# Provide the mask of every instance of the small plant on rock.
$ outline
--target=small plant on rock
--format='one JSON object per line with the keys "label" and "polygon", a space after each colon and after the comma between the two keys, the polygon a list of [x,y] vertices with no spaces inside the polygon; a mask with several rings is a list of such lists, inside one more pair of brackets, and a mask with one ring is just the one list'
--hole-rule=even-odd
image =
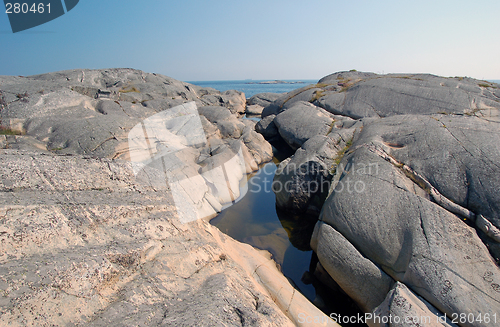
{"label": "small plant on rock", "polygon": [[139,93],[141,92],[134,86],[126,86],[122,87],[119,91],[121,93],[128,93],[132,92]]}
{"label": "small plant on rock", "polygon": [[23,133],[19,131],[13,130],[9,128],[1,126],[0,127],[0,135],[23,135]]}

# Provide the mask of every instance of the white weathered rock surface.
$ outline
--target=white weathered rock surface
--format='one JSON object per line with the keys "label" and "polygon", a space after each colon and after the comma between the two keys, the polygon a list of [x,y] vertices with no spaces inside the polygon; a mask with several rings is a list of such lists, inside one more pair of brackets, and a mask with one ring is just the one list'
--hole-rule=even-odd
{"label": "white weathered rock surface", "polygon": [[[297,291],[279,271],[267,253],[235,241],[201,219],[185,224],[172,190],[173,180],[166,180],[165,170],[168,166],[175,178],[192,184],[188,195],[206,215],[215,214],[232,196],[219,193],[211,186],[222,181],[205,173],[224,163],[229,184],[237,184],[244,173],[271,159],[273,149],[254,129],[254,124],[236,119],[245,109],[245,96],[237,91],[220,92],[183,83],[164,76],[129,69],[75,70],[28,77],[0,76],[1,124],[25,135],[0,135],[0,309],[0,326],[60,326],[77,325],[100,326],[219,326],[299,326],[298,314],[325,316]],[[143,139],[145,146],[129,141],[129,131],[149,118],[192,101],[200,108],[199,124],[184,118],[148,122]],[[207,144],[186,144],[190,132],[202,128]],[[234,156],[236,149],[242,150],[244,172],[227,159]],[[139,167],[117,158],[131,159],[131,152],[147,159]],[[155,128],[169,131],[168,137],[154,132]],[[207,103],[220,106],[203,108]]]}
{"label": "white weathered rock surface", "polygon": [[0,324],[14,326],[46,325],[137,326],[247,325],[258,326],[293,326],[300,312],[316,315],[322,314],[291,286],[286,278],[278,271],[274,262],[254,248],[231,239],[203,220],[198,220],[188,224],[181,224],[166,183],[159,183],[154,171],[146,170],[136,178],[129,163],[118,160],[96,159],[3,149],[0,155],[0,213],[2,220],[0,227],[1,249],[0,284],[2,291],[0,299]]}

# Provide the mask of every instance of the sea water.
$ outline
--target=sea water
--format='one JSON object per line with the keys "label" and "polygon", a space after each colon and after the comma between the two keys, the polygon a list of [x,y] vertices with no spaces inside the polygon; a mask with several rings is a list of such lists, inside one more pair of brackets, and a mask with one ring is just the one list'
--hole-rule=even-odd
{"label": "sea water", "polygon": [[235,90],[240,91],[245,93],[246,99],[256,94],[269,92],[272,93],[284,93],[313,84],[317,83],[317,80],[284,80],[285,83],[275,84],[258,84],[263,82],[267,82],[270,80],[234,80],[232,81],[193,81],[188,83],[204,87],[210,87],[220,91]]}

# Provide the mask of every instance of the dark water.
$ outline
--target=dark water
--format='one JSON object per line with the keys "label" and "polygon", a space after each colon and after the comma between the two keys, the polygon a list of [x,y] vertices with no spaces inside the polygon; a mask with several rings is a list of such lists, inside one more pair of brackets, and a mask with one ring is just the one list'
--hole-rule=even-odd
{"label": "dark water", "polygon": [[268,92],[275,93],[285,93],[308,85],[317,83],[317,80],[286,80],[286,82],[304,82],[299,84],[248,84],[253,83],[265,82],[262,80],[237,80],[233,81],[192,81],[188,83],[205,87],[211,87],[216,89],[220,91],[233,90],[237,90],[245,93],[245,97],[249,98],[255,94]]}
{"label": "dark water", "polygon": [[239,202],[223,211],[220,215],[210,222],[227,234],[239,241],[247,243],[261,249],[267,250],[272,254],[273,258],[280,266],[285,276],[292,280],[296,287],[309,299],[313,301],[315,297],[315,291],[313,286],[304,284],[301,280],[303,274],[308,270],[312,254],[308,244],[308,239],[292,243],[290,240],[297,229],[295,219],[286,214],[281,214],[276,210],[275,196],[271,188],[273,179],[277,166],[277,161],[265,164],[256,174],[251,176],[248,182],[248,192]]}

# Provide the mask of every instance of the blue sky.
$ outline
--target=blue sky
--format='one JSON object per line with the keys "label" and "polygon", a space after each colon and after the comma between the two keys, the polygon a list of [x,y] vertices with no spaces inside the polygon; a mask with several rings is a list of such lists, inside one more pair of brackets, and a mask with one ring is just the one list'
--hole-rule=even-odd
{"label": "blue sky", "polygon": [[469,76],[481,79],[500,79],[500,0],[369,1],[365,0],[339,1],[225,0],[143,1],[93,0],[80,0],[79,4],[71,11],[59,18],[29,30],[13,34],[4,10],[0,14],[0,75],[28,75],[74,68],[96,68],[129,67],[162,74],[186,81],[245,79],[317,79],[336,71],[354,69],[381,73],[398,72],[423,72],[446,76]]}

